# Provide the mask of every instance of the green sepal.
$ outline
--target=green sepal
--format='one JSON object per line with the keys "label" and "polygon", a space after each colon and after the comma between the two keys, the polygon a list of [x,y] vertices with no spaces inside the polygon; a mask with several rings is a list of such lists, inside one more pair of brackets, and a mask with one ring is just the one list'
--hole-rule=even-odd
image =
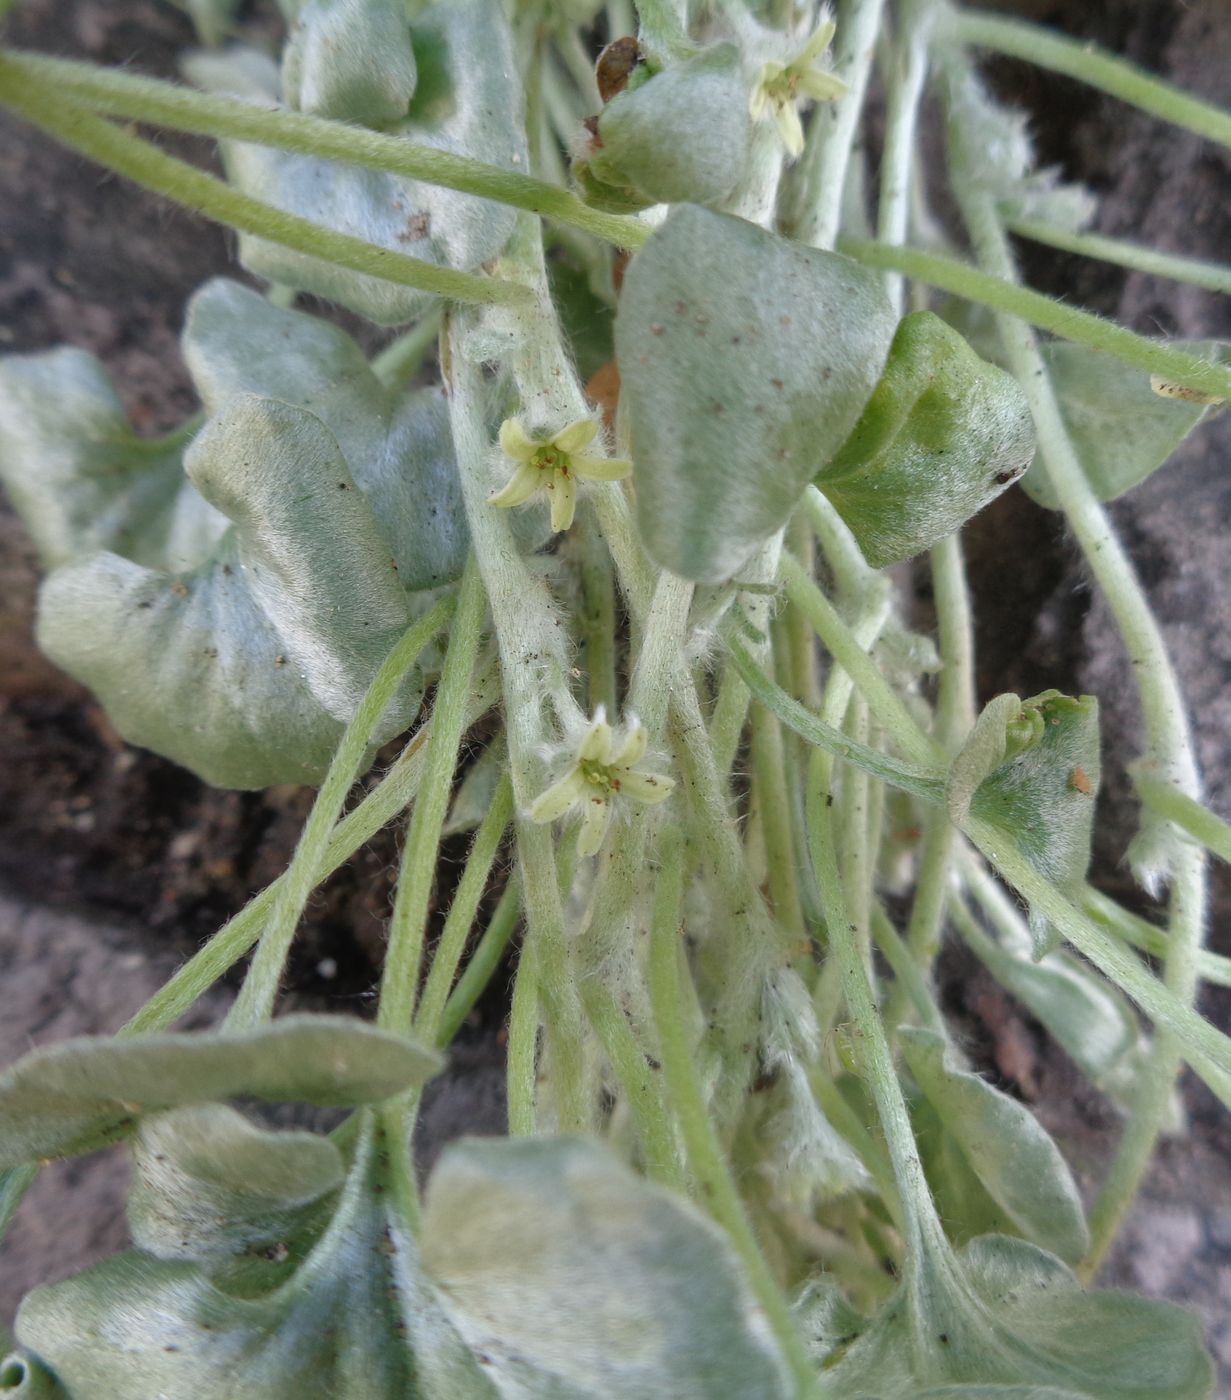
{"label": "green sepal", "polygon": [[113,1257],[62,1283],[38,1289],[24,1301],[14,1329],[20,1345],[58,1377],[69,1400],[167,1400],[232,1400],[239,1396],[280,1400],[496,1400],[496,1393],[447,1320],[434,1289],[423,1273],[411,1229],[396,1203],[388,1168],[389,1146],[364,1115],[344,1184],[333,1196],[298,1210],[291,1196],[271,1208],[286,1217],[290,1228],[272,1245],[240,1250],[225,1221],[218,1224],[219,1246],[234,1250],[225,1269],[210,1246],[211,1269],[135,1250]]}
{"label": "green sepal", "polygon": [[[1153,390],[1150,374],[1087,346],[1058,341],[1045,343],[1042,349],[1061,414],[1087,482],[1100,502],[1117,499],[1160,468],[1193,430],[1212,413],[1211,405],[1163,396]],[[1040,505],[1056,511],[1061,508],[1042,460],[1036,456],[1020,485]],[[1225,357],[1226,347],[1215,341],[1178,341],[1167,343],[1217,362]]]}
{"label": "green sepal", "polygon": [[[193,442],[184,469],[205,498],[233,523],[207,563],[177,576],[104,553],[62,566],[48,577],[40,592],[37,634],[40,646],[59,666],[95,691],[122,737],[182,763],[216,786],[257,788],[280,782],[320,782],[344,729],[389,651],[410,623],[407,600],[373,508],[358,489],[331,433],[309,412],[275,400],[237,395]],[[413,672],[371,739],[378,744],[405,728],[422,698],[422,678]]]}
{"label": "green sepal", "polygon": [[684,1201],[634,1175],[602,1147],[581,1139],[487,1141],[472,1139],[446,1149],[427,1186],[422,1236],[424,1262],[447,1300],[451,1318],[473,1350],[492,1360],[504,1394],[557,1400],[643,1400],[652,1395],[674,1400],[785,1400],[788,1390],[782,1364],[751,1299],[729,1246],[716,1228]]}
{"label": "green sepal", "polygon": [[[951,818],[960,826],[969,815],[991,825],[1015,845],[1040,874],[1065,894],[1077,893],[1088,869],[1095,802],[1101,776],[1097,701],[1093,696],[1071,697],[1052,689],[1022,702],[1012,695],[996,696],[983,713],[951,766],[945,790]],[[1037,956],[1055,946],[1057,936],[1032,910],[1031,927]]]}
{"label": "green sepal", "polygon": [[299,13],[283,53],[282,86],[288,106],[310,114],[374,126],[405,119],[415,92],[417,73],[404,0],[308,0]]}
{"label": "green sepal", "polygon": [[[401,176],[241,142],[221,143],[226,174],[237,188],[282,209],[365,241],[455,270],[474,271],[499,253],[513,231],[517,212],[508,206]],[[511,37],[503,9],[484,0],[445,0],[416,17],[411,32],[418,83],[407,118],[385,129],[412,142],[522,172],[529,167]],[[379,324],[398,325],[415,319],[435,302],[434,295],[354,272],[243,233],[238,246],[243,265],[258,276],[335,301]],[[194,65],[190,71],[196,79],[227,88],[232,85],[221,67]],[[270,69],[267,99],[280,100],[277,72]],[[249,89],[252,75],[247,68],[234,79]]]}
{"label": "green sepal", "polygon": [[677,207],[632,261],[625,276],[615,334],[622,402],[630,426],[639,529],[653,557],[677,574],[702,582],[720,582],[736,574],[764,540],[785,524],[805,487],[848,437],[879,377],[896,323],[878,277],[840,255],[804,247],[744,221],[691,206]]}
{"label": "green sepal", "polygon": [[978,1181],[1018,1233],[1073,1265],[1082,1259],[1090,1242],[1080,1195],[1068,1167],[1051,1137],[1028,1109],[981,1078],[954,1066],[944,1038],[931,1030],[904,1026],[899,1029],[899,1042],[911,1075],[938,1117],[944,1133],[954,1141]]}
{"label": "green sepal", "polygon": [[615,95],[598,116],[598,137],[589,156],[589,169],[605,185],[630,188],[651,203],[716,204],[727,197],[743,177],[751,136],[748,91],[737,46],[724,42],[698,52]]}
{"label": "green sepal", "polygon": [[882,376],[849,438],[816,477],[816,484],[836,507],[858,540],[867,562],[878,569],[913,557],[955,531],[1026,470],[1034,451],[1034,434],[1028,405],[1013,376],[979,358],[963,337],[930,311],[905,316],[897,329]]}
{"label": "green sepal", "polygon": [[925,1395],[951,1396],[955,1400],[992,1400],[1004,1386],[1009,1397],[1077,1397],[1081,1400],[1206,1400],[1213,1384],[1213,1368],[1203,1347],[1201,1321],[1178,1306],[1117,1291],[1085,1291],[1062,1261],[1029,1243],[1004,1236],[982,1236],[955,1253],[934,1246],[912,1263],[901,1287],[832,1369],[826,1370],[827,1392],[839,1400],[918,1400]]}
{"label": "green sepal", "polygon": [[577,186],[580,197],[593,208],[603,212],[624,215],[635,214],[651,206],[654,202],[629,186],[611,183],[600,178],[594,170],[589,160],[579,155],[572,163],[570,173]]}
{"label": "green sepal", "polygon": [[289,1015],[253,1031],[147,1035],[129,1038],[81,1037],[31,1051],[0,1076],[0,1168],[74,1155],[128,1134],[142,1114],[244,1095],[267,1100],[350,1106],[379,1101],[430,1078],[442,1063],[434,1050],[345,1016]]}

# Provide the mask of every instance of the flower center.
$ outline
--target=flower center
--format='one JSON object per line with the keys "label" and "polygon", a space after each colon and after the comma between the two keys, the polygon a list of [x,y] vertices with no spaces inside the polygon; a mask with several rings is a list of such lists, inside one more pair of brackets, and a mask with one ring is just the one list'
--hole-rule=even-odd
{"label": "flower center", "polygon": [[596,788],[605,793],[616,792],[620,791],[620,783],[612,769],[596,760],[582,760],[579,765],[582,774],[588,785]]}
{"label": "flower center", "polygon": [[532,458],[532,465],[540,471],[550,474],[559,473],[565,476],[569,474],[569,457],[556,446],[549,444],[538,449]]}

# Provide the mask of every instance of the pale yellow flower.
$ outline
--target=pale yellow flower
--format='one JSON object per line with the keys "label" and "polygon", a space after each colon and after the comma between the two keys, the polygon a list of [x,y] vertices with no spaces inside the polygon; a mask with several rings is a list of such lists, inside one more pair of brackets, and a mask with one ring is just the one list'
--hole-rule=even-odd
{"label": "pale yellow flower", "polygon": [[575,511],[578,478],[602,481],[618,480],[631,475],[632,463],[625,460],[584,454],[583,450],[594,440],[599,427],[594,420],[584,419],[571,423],[546,440],[532,439],[519,419],[508,419],[500,427],[499,440],[505,455],[518,465],[508,484],[489,498],[489,504],[507,508],[523,504],[541,489],[548,493],[551,507],[551,527],[556,532],[567,530],[572,525]]}
{"label": "pale yellow flower", "polygon": [[804,133],[798,105],[800,100],[831,101],[844,96],[848,88],[843,81],[824,69],[813,65],[829,47],[835,28],[833,21],[826,21],[789,62],[769,61],[762,66],[750,98],[750,111],[753,119],[760,119],[767,111],[771,113],[787,151],[792,158],[798,157],[804,147]]}
{"label": "pale yellow flower", "polygon": [[647,751],[648,738],[644,729],[635,718],[629,721],[618,743],[612,728],[606,721],[604,708],[600,706],[576,753],[573,763],[565,775],[535,799],[530,809],[531,820],[542,825],[553,822],[578,807],[583,815],[577,845],[578,856],[589,857],[600,849],[612,818],[613,802],[621,798],[647,804],[663,802],[674,788],[674,779],[638,768]]}

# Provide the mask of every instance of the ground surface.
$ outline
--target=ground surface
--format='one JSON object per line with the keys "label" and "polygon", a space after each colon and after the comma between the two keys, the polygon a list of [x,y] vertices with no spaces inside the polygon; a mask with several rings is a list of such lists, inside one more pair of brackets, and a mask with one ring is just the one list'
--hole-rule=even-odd
{"label": "ground surface", "polygon": [[[311,796],[297,789],[237,795],[211,791],[166,762],[122,746],[91,699],[37,656],[29,637],[37,574],[19,526],[0,506],[0,945],[7,1011],[0,1023],[0,1064],[37,1042],[116,1027],[202,939],[284,866]],[[233,267],[224,235],[137,193],[0,117],[0,351],[36,349],[67,340],[98,353],[111,368],[139,426],[169,428],[193,403],[175,348],[184,300],[205,277]],[[1013,489],[974,523],[967,545],[977,608],[981,692],[1089,689],[1101,697],[1108,755],[1134,752],[1133,687],[1103,605],[1091,592],[1056,520]],[[1231,560],[1224,543],[1231,506],[1231,414],[1191,442],[1181,459],[1116,508],[1191,695],[1213,805],[1231,811]],[[996,79],[1031,109],[1044,154],[1102,195],[1099,229],[1199,255],[1224,258],[1231,245],[1228,156],[1060,80],[1003,63]],[[1190,1300],[1206,1315],[1211,1343],[1231,1379],[1231,1126],[1203,1090],[1187,1086],[1193,1135],[1167,1144],[1112,1262],[1113,1277],[1151,1293]],[[945,960],[947,1002],[990,1071],[1003,1076],[1010,1052],[1043,1119],[1063,1137],[1085,1182],[1092,1184],[1114,1141],[1115,1117],[986,978],[958,955]],[[1231,18],[1221,0],[1024,0],[1015,7],[1132,57],[1213,99],[1231,103]],[[122,1244],[122,1165],[116,1153],[47,1172],[21,1214],[0,1274],[0,1321],[29,1285],[68,1272]],[[397,847],[386,834],[315,897],[291,980],[291,998],[363,1007],[375,977]],[[168,75],[189,31],[180,14],[155,0],[25,0],[11,21],[12,43]],[[1035,286],[1112,314],[1145,333],[1231,336],[1231,308],[1156,281],[1026,247],[1025,262]],[[486,1029],[480,1025],[426,1113],[426,1150],[459,1128],[499,1124],[498,987]],[[1097,874],[1116,893],[1128,889],[1121,861],[1133,820],[1123,773],[1110,766]],[[1212,943],[1231,954],[1231,884],[1216,882]],[[1226,1026],[1231,1017],[1227,999],[1208,998],[1203,1008]]]}

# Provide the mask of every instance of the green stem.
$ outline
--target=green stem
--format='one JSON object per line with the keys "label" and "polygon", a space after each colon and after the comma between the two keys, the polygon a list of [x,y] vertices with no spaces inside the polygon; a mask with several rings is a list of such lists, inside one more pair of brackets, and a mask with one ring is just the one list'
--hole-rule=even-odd
{"label": "green stem", "polygon": [[436,688],[432,728],[426,748],[421,795],[414,808],[402,857],[382,979],[377,1022],[381,1027],[397,1031],[410,1030],[418,991],[423,949],[441,834],[447,810],[464,724],[465,706],[483,627],[486,600],[479,570],[472,554],[463,575],[441,676]]}
{"label": "green stem", "polygon": [[583,606],[581,622],[584,641],[590,707],[592,711],[602,704],[612,716],[617,712],[615,589],[610,558],[591,512],[585,509],[577,521],[578,570]]}
{"label": "green stem", "polygon": [[798,1400],[822,1394],[814,1370],[785,1301],[763,1257],[711,1121],[686,1028],[688,1023],[681,973],[682,951],[680,937],[683,893],[684,851],[680,840],[674,832],[663,839],[659,852],[661,866],[656,887],[648,969],[650,994],[663,1057],[663,1071],[671,1104],[684,1142],[690,1169],[701,1188],[705,1207],[726,1230],[744,1266],[746,1276],[794,1376]]}
{"label": "green stem", "polygon": [[1231,114],[1184,92],[1123,59],[1102,52],[1087,41],[1068,38],[1040,26],[972,11],[959,11],[954,22],[954,35],[963,44],[992,50],[1075,79],[1104,92],[1146,112],[1219,144],[1231,147]]}
{"label": "green stem", "polygon": [[514,1137],[533,1136],[537,1129],[536,1101],[537,1097],[539,1004],[540,996],[534,949],[524,939],[515,973],[508,1028],[506,1072],[506,1091],[509,1134]]}
{"label": "green stem", "polygon": [[19,83],[64,95],[106,115],[211,137],[246,141],[416,179],[514,207],[575,227],[616,246],[636,248],[649,236],[650,229],[635,219],[594,211],[568,191],[522,174],[431,147],[417,145],[403,138],[305,114],[259,107],[237,98],[200,93],[180,85],[72,61],[6,50],[0,57],[0,102],[7,102],[10,89]]}
{"label": "green stem", "polygon": [[520,898],[517,880],[510,879],[504,889],[488,924],[451,993],[441,1014],[436,1041],[438,1048],[443,1048],[452,1042],[493,977],[516,928],[520,915]]}
{"label": "green stem", "polygon": [[867,241],[842,239],[839,249],[869,267],[900,273],[1055,334],[1112,355],[1135,367],[1218,398],[1231,398],[1231,369],[1138,335],[1103,318],[1056,301],[999,276],[990,275],[954,258]]}
{"label": "green stem", "polygon": [[[124,1037],[165,1030],[181,1017],[256,943],[288,879],[284,873],[232,918],[116,1033]],[[416,733],[377,787],[335,826],[315,878],[318,884],[334,872],[417,796],[422,776],[424,751],[431,727],[430,718]],[[496,702],[498,687],[494,670],[487,670],[476,684],[467,707],[466,726],[472,726]]]}
{"label": "green stem", "polygon": [[685,1183],[674,1134],[661,1091],[661,1066],[651,1062],[640,1046],[627,1018],[608,988],[592,977],[584,985],[583,998],[590,1021],[598,1036],[608,1060],[618,1079],[641,1137],[646,1170],[650,1177],[677,1191],[683,1191]]}
{"label": "green stem", "polygon": [[1071,253],[1223,294],[1231,294],[1231,268],[1224,265],[1160,251],[1124,240],[1087,232],[1076,232],[1044,222],[1024,219],[1006,213],[1004,220],[1007,228],[1020,237]]}
{"label": "green stem", "polygon": [[504,775],[497,786],[489,807],[475,834],[462,876],[456,888],[439,942],[434,952],[414,1024],[416,1036],[427,1043],[440,1043],[441,1022],[457,970],[496,856],[512,817],[512,793],[510,780]]}
{"label": "green stem", "polygon": [[899,751],[912,762],[924,766],[944,766],[947,758],[941,746],[924,733],[901,699],[881,673],[848,624],[841,618],[831,602],[788,553],[783,555],[782,572],[788,597],[804,614],[837,664],[846,671]]}
{"label": "green stem", "polygon": [[[1231,1041],[1181,1000],[1169,987],[1151,975],[1136,955],[1067,900],[1049,881],[1043,878],[999,830],[970,817],[962,828],[999,874],[1060,931],[1100,971],[1129,995],[1155,1024],[1161,1034],[1168,1034],[1184,1048],[1189,1063],[1223,1101],[1231,1107]],[[1156,1045],[1155,1058],[1161,1053]]]}
{"label": "green stem", "polygon": [[412,665],[453,612],[453,598],[445,598],[405,633],[381,666],[346,729],[316,799],[278,894],[241,990],[227,1018],[227,1027],[238,1032],[270,1019],[289,949],[307,901],[316,882],[344,803],[365,761],[373,732]]}
{"label": "green stem", "polygon": [[771,709],[787,726],[811,744],[842,760],[855,764],[882,781],[934,804],[944,802],[944,772],[938,767],[926,768],[903,764],[880,751],[858,743],[839,730],[812,715],[769,679],[737,640],[729,637],[728,645],[734,664],[754,697]]}
{"label": "green stem", "polygon": [[356,272],[465,303],[519,306],[528,303],[529,293],[516,285],[449,269],[343,234],[261,202],[230,187],[225,181],[199,170],[57,93],[54,97],[7,62],[0,59],[0,102],[82,155],[183,206],[224,225]]}
{"label": "green stem", "polygon": [[847,84],[847,93],[835,102],[820,103],[814,112],[803,159],[804,209],[796,235],[801,241],[811,246],[828,249],[833,248],[838,232],[846,174],[862,109],[883,10],[883,0],[841,0],[838,15],[833,73]]}
{"label": "green stem", "polygon": [[378,353],[371,362],[372,371],[388,388],[407,383],[420,370],[427,355],[437,344],[443,310],[438,306],[424,314],[417,323]]}
{"label": "green stem", "polygon": [[[877,902],[872,909],[871,929],[874,939],[884,955],[897,981],[902,985],[919,1015],[923,1025],[947,1038],[943,1017],[911,951],[896,930],[881,905]],[[893,1027],[894,1021],[889,1018],[889,1025]]]}
{"label": "green stem", "polygon": [[[1088,915],[1124,941],[1156,958],[1166,958],[1170,941],[1167,931],[1124,908],[1115,901],[1094,888],[1086,886],[1081,893],[1081,907]],[[1231,988],[1231,959],[1202,949],[1197,964],[1200,981]]]}
{"label": "green stem", "polygon": [[[906,243],[909,228],[918,114],[928,68],[927,50],[912,6],[902,6],[902,33],[889,62],[885,137],[880,176],[877,234],[880,243],[899,245]],[[900,273],[888,272],[885,278],[886,294],[899,315],[903,307],[904,285]]]}
{"label": "green stem", "polygon": [[765,706],[755,705],[752,711],[751,757],[757,809],[760,814],[766,850],[769,893],[775,917],[796,943],[806,945],[807,933],[800,899],[791,813],[791,804],[786,782],[784,750],[781,731],[776,717]]}
{"label": "green stem", "polygon": [[[1090,568],[1108,602],[1136,675],[1146,734],[1145,763],[1194,799],[1201,790],[1181,689],[1160,630],[1131,563],[1092,490],[1070,438],[1034,334],[1020,321],[1001,315],[998,326],[1008,359],[1030,405],[1045,470]],[[1090,1275],[1105,1255],[1145,1173],[1168,1114],[1173,1086],[1182,1065],[1182,1037],[1171,1017],[1159,1020],[1157,1041],[1146,1080],[1091,1218],[1091,1249],[1084,1267]],[[1149,835],[1168,844],[1163,874],[1170,881],[1169,946],[1164,973],[1166,989],[1189,1017],[1198,986],[1197,959],[1205,932],[1207,894],[1203,851],[1168,838],[1166,828]],[[951,130],[953,185],[979,261],[1009,285],[1018,272],[993,200],[967,177],[971,158],[963,148],[964,135],[955,120]],[[962,80],[962,66],[954,59],[953,79]]]}

